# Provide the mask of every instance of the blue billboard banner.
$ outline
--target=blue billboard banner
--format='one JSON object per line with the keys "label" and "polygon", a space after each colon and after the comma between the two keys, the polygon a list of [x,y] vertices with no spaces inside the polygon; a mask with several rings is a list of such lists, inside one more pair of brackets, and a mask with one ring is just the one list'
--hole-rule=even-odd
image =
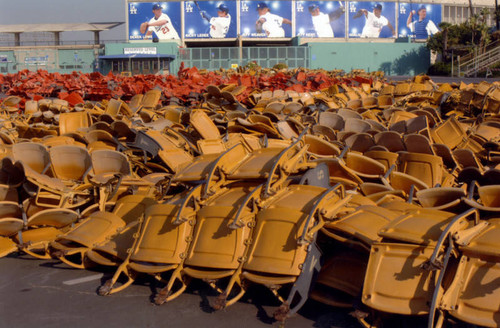
{"label": "blue billboard banner", "polygon": [[236,25],[237,16],[236,1],[184,1],[184,38],[189,39],[212,38],[237,38],[237,23]]}
{"label": "blue billboard banner", "polygon": [[399,24],[398,33],[400,37],[410,36],[417,39],[426,39],[430,36],[438,32],[439,30],[438,26],[441,22],[442,13],[441,12],[441,5],[437,4],[433,4],[399,3]]}
{"label": "blue billboard banner", "polygon": [[296,35],[300,37],[311,38],[322,38],[345,37],[345,11],[346,1],[297,1],[295,7],[295,27]]}
{"label": "blue billboard banner", "polygon": [[292,5],[291,1],[241,1],[240,6],[240,34],[246,38],[277,38],[284,37],[288,38],[292,37],[292,17]]}
{"label": "blue billboard banner", "polygon": [[180,2],[128,2],[128,33],[129,40],[147,40],[160,41],[176,39],[180,39],[181,29],[181,7]]}
{"label": "blue billboard banner", "polygon": [[349,13],[348,17],[349,35],[350,38],[387,38],[396,37],[395,23],[396,21],[396,4],[391,2],[349,2]]}

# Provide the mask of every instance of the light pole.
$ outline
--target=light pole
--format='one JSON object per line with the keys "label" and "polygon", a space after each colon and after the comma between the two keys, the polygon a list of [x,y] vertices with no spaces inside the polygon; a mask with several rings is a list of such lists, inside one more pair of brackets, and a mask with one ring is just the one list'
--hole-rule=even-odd
{"label": "light pole", "polygon": [[452,47],[451,53],[452,51],[451,60],[452,58],[451,67],[451,77],[455,76],[454,75],[454,52]]}
{"label": "light pole", "polygon": [[500,14],[498,6],[498,0],[495,0],[495,13],[496,27],[497,31],[500,30],[500,24],[499,20],[500,18]]}

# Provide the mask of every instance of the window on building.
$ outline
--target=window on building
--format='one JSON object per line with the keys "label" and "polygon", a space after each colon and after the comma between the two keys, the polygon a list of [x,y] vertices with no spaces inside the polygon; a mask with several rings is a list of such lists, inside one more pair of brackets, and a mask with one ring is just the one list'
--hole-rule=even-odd
{"label": "window on building", "polygon": [[130,70],[129,66],[129,62],[128,60],[126,61],[122,61],[122,71],[128,71]]}
{"label": "window on building", "polygon": [[470,11],[468,7],[462,7],[462,22],[464,22],[468,20],[470,16]]}
{"label": "window on building", "polygon": [[[453,24],[460,24],[466,21],[470,18],[470,10],[468,6],[462,6],[444,5],[443,8],[443,21]],[[487,24],[491,27],[494,23],[494,7],[489,8],[490,13],[487,18]],[[473,7],[472,11],[474,15],[479,15],[485,7]]]}
{"label": "window on building", "polygon": [[450,6],[444,6],[443,11],[443,18],[445,22],[450,22]]}

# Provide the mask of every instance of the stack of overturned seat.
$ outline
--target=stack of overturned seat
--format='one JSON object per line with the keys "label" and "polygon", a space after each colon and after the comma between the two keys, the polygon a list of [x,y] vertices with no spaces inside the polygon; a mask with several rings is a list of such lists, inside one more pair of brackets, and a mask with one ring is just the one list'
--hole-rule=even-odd
{"label": "stack of overturned seat", "polygon": [[[84,269],[97,266],[115,268],[115,275],[98,289],[101,296],[119,292],[147,273],[165,284],[153,297],[158,305],[182,295],[193,278],[207,282],[218,294],[210,303],[215,310],[225,308],[241,299],[251,283],[265,285],[282,303],[273,316],[280,321],[298,311],[309,297],[333,306],[355,307],[355,315],[365,327],[389,315],[429,315],[429,326],[442,326],[450,317],[470,323],[493,327],[500,325],[498,297],[498,220],[500,172],[500,120],[498,116],[498,84],[466,85],[436,84],[424,76],[397,83],[385,83],[376,76],[354,71],[348,82],[315,91],[279,90],[251,90],[240,84],[211,85],[189,105],[154,89],[126,101],[119,99],[82,103],[73,107],[63,101],[50,100],[26,101],[24,112],[18,111],[21,101],[14,97],[2,102],[2,110],[12,116],[0,130],[2,165],[0,173],[0,256],[19,250],[39,258],[56,258],[73,267]],[[250,95],[246,101],[240,101],[242,93]],[[290,75],[300,79],[300,71]]]}

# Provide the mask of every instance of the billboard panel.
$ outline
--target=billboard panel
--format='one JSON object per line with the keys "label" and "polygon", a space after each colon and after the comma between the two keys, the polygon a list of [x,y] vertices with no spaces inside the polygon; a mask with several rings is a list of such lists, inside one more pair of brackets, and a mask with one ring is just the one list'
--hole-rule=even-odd
{"label": "billboard panel", "polygon": [[292,5],[291,1],[241,1],[240,6],[240,34],[246,38],[267,38],[292,37],[291,19],[292,15]]}
{"label": "billboard panel", "polygon": [[[145,40],[150,39],[162,41],[163,40],[180,39],[181,25],[181,19],[180,2],[128,2],[128,33],[129,40]],[[146,23],[144,31],[141,31],[141,24]]]}
{"label": "billboard panel", "polygon": [[410,36],[417,39],[426,39],[430,36],[438,32],[439,30],[437,26],[441,23],[441,5],[437,4],[426,4],[404,3],[399,3],[399,24],[398,33],[400,37]]}
{"label": "billboard panel", "polygon": [[[44,56],[39,56],[25,57],[24,60],[25,64],[30,65],[47,65],[48,61],[48,55]],[[75,54],[75,56],[75,61],[77,58]]]}
{"label": "billboard panel", "polygon": [[297,36],[309,38],[328,37],[345,37],[345,1],[297,1],[295,7],[295,30]]}
{"label": "billboard panel", "polygon": [[212,38],[237,38],[237,22],[236,1],[185,1],[184,6],[184,38],[189,39]]}
{"label": "billboard panel", "polygon": [[350,38],[388,38],[396,36],[395,24],[396,20],[396,4],[392,2],[349,2],[349,13],[348,17],[349,35]]}

